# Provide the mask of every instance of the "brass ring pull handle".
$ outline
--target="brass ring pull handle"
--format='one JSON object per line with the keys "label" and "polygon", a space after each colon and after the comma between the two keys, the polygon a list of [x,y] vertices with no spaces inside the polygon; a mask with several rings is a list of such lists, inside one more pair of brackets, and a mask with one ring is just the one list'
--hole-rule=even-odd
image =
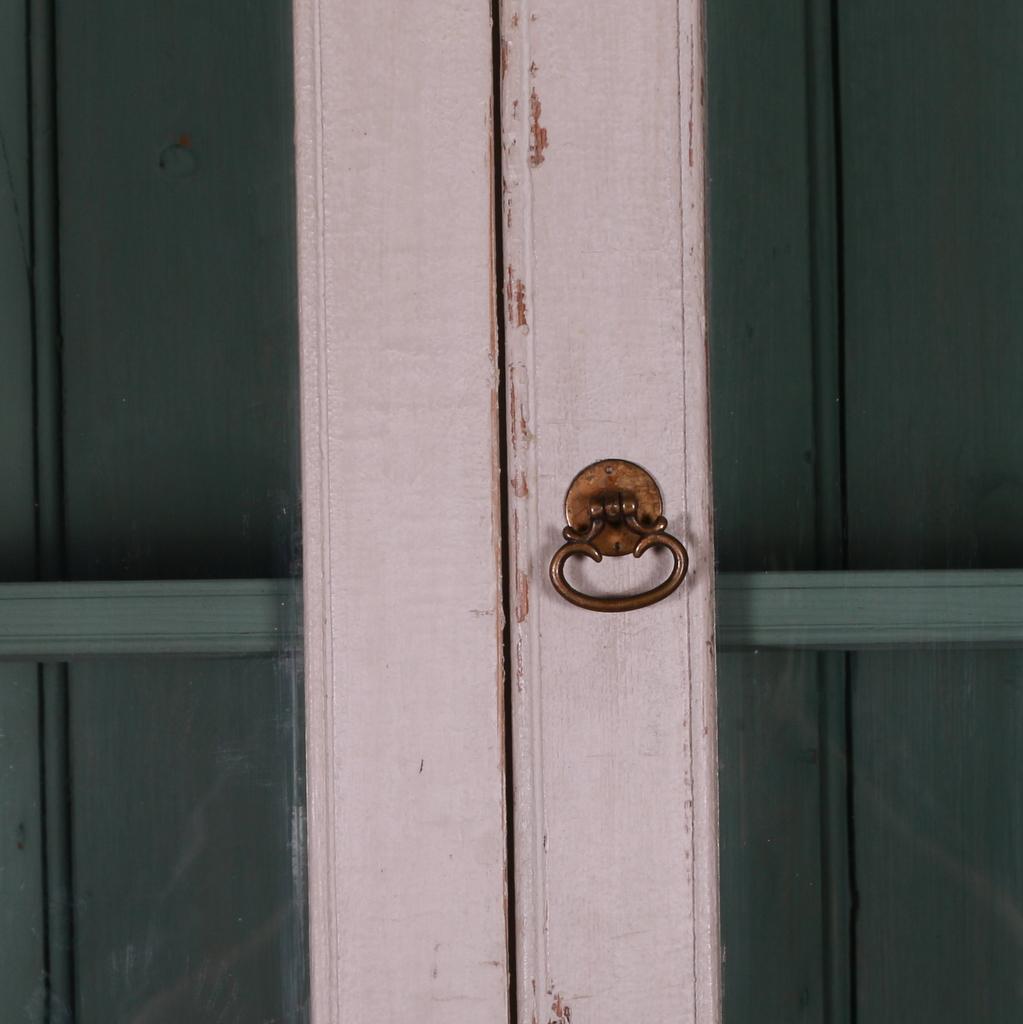
{"label": "brass ring pull handle", "polygon": [[[568,524],[562,532],[566,542],[555,554],[550,564],[550,577],[555,590],[570,603],[592,611],[609,612],[629,611],[656,603],[674,592],[685,578],[689,563],[688,553],[680,541],[666,532],[667,520],[661,515],[662,501],[659,489],[648,473],[636,464],[622,460],[603,460],[584,469],[573,481],[566,496],[565,515]],[[573,555],[583,555],[599,563],[604,555],[619,556],[631,553],[637,558],[653,547],[663,547],[672,552],[674,563],[671,573],[660,585],[639,594],[604,597],[586,594],[573,587],[565,577],[565,565]]]}

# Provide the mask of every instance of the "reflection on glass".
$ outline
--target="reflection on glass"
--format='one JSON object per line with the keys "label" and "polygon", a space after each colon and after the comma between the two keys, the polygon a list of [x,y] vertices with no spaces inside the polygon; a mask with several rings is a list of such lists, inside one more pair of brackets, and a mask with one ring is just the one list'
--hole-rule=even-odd
{"label": "reflection on glass", "polygon": [[99,660],[70,666],[73,731],[70,762],[74,977],[81,1018],[142,1021],[220,1021],[293,1020],[305,997],[302,827],[296,742],[301,693],[294,666],[265,659]]}

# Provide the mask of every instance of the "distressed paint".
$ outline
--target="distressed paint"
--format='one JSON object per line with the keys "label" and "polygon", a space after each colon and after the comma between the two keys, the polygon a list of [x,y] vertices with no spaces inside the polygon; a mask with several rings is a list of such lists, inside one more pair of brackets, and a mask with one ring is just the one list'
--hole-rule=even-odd
{"label": "distressed paint", "polygon": [[495,486],[497,357],[494,308],[491,25],[487,5],[450,0],[410,7],[395,0],[299,0],[295,5],[302,385],[307,728],[313,1024],[407,1020],[450,1023],[506,1020],[507,1000],[499,491]]}
{"label": "distressed paint", "polygon": [[[712,537],[709,487],[704,282],[703,45],[699,2],[661,0],[627,7],[609,2],[514,0],[503,8],[503,213],[507,286],[507,371],[511,572],[528,583],[528,609],[520,603],[511,630],[519,1021],[523,1022],[712,1021],[719,1019]],[[635,460],[655,474],[663,490],[668,521],[692,552],[692,570],[680,593],[656,607],[620,616],[595,616],[562,602],[547,582],[547,564],[557,545],[565,488],[581,467],[608,455]],[[571,569],[597,593],[649,584],[658,568],[650,558]]]}

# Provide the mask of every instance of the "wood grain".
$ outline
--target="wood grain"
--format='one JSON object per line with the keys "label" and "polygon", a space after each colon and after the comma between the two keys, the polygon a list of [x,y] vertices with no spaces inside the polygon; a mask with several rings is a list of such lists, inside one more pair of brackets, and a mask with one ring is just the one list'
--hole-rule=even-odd
{"label": "wood grain", "polygon": [[[704,285],[703,41],[698,2],[661,0],[643,5],[517,0],[504,6],[501,23],[505,270],[511,549],[514,601],[512,631],[518,1007],[520,1022],[709,1021],[718,1020],[716,767],[712,621],[713,559],[710,524]],[[579,469],[606,456],[634,460],[660,483],[670,527],[690,549],[693,568],[679,595],[643,611],[610,617],[593,615],[561,601],[546,581],[547,563],[557,545],[565,490]],[[610,559],[590,572],[575,570],[594,593],[649,585],[661,565]]]}
{"label": "wood grain", "polygon": [[313,1023],[346,1024],[374,1020],[453,1024],[507,1019],[507,994],[499,496],[496,486],[496,336],[493,304],[491,31],[488,6],[456,0],[413,6],[393,0],[300,0],[295,4],[302,379],[306,668]]}

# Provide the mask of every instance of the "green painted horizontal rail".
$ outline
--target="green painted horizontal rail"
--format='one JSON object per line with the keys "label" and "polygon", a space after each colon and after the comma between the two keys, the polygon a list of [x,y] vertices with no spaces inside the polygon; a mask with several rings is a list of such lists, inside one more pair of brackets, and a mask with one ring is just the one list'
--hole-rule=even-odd
{"label": "green painted horizontal rail", "polygon": [[[718,647],[724,649],[794,648],[853,650],[934,645],[1023,646],[1023,570],[971,572],[854,572],[723,574],[718,577]],[[0,585],[0,659],[43,661],[127,655],[267,655],[293,648],[300,642],[299,584],[295,581],[246,580],[135,582],[23,583]]]}
{"label": "green painted horizontal rail", "polygon": [[720,649],[792,648],[855,650],[936,645],[1023,646],[1023,570],[992,570],[988,571],[918,571],[721,574],[717,582],[717,642]]}
{"label": "green painted horizontal rail", "polygon": [[298,605],[299,585],[293,580],[238,580],[130,582],[24,583],[0,585],[0,659],[43,661],[126,655],[271,655],[296,646],[300,632]]}

